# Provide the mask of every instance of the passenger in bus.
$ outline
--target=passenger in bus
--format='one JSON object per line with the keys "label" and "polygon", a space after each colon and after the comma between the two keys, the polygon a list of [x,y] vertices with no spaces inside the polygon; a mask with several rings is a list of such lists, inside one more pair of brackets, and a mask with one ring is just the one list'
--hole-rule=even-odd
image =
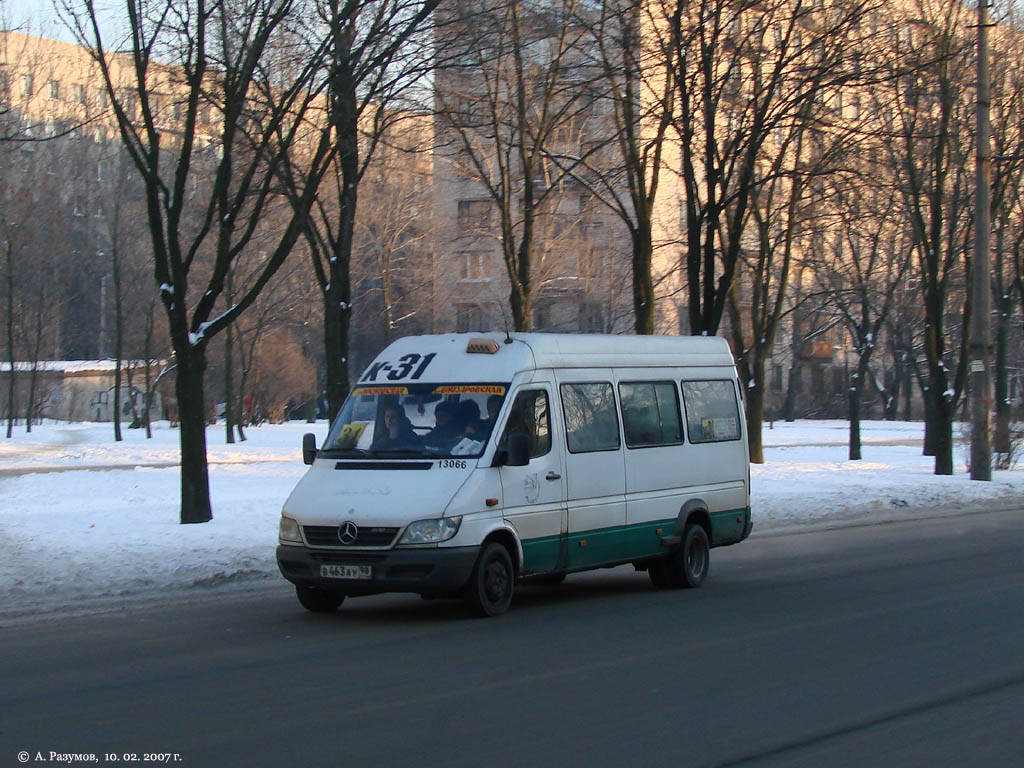
{"label": "passenger in bus", "polygon": [[372,451],[412,449],[419,447],[419,439],[415,434],[411,423],[401,407],[397,405],[389,405],[385,407],[382,417],[383,429],[378,436],[376,434],[370,447]]}
{"label": "passenger in bus", "polygon": [[457,407],[456,420],[461,429],[460,435],[476,440],[483,440],[487,433],[487,424],[480,419],[480,407],[474,400],[466,400],[459,403]]}
{"label": "passenger in bus", "polygon": [[455,419],[455,404],[449,401],[441,401],[434,408],[435,427],[424,436],[424,443],[431,446],[440,447],[446,447],[457,439],[461,430]]}

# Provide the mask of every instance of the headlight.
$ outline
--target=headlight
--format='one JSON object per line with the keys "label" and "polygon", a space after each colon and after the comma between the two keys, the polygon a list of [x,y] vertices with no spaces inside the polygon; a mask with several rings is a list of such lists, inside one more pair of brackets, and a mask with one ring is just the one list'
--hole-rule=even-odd
{"label": "headlight", "polygon": [[302,544],[302,539],[298,523],[294,519],[281,515],[279,526],[279,542],[283,544]]}
{"label": "headlight", "polygon": [[455,536],[461,523],[462,515],[442,518],[416,521],[408,525],[398,544],[430,544],[445,541]]}

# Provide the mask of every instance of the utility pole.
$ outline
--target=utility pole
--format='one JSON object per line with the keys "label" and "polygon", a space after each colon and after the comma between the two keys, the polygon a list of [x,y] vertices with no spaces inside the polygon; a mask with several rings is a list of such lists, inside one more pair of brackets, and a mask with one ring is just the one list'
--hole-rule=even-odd
{"label": "utility pole", "polygon": [[970,380],[972,404],[971,479],[990,481],[992,460],[991,431],[992,389],[990,359],[991,335],[990,325],[991,307],[990,262],[989,244],[990,236],[990,200],[991,150],[989,113],[990,107],[990,86],[988,37],[989,31],[988,0],[978,0],[977,123],[976,185],[975,206],[975,244],[972,262],[972,306],[970,352]]}

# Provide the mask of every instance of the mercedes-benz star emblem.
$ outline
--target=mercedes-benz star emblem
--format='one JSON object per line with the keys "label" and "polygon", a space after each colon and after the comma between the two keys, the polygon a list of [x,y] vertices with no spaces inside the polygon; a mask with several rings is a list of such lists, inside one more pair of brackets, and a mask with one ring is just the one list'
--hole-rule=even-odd
{"label": "mercedes-benz star emblem", "polygon": [[342,544],[346,545],[350,545],[355,542],[358,537],[358,527],[353,521],[346,521],[339,526],[338,533],[338,537]]}

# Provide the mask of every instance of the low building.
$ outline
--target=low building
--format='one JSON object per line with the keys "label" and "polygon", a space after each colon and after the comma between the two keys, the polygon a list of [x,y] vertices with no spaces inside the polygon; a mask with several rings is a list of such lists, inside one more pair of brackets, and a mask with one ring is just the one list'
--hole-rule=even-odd
{"label": "low building", "polygon": [[[10,362],[0,363],[0,418],[8,419],[9,387],[14,386],[14,414],[16,418],[24,419],[32,386],[33,368],[35,375],[32,413],[34,418],[68,421],[85,421],[106,422],[113,421],[115,360],[93,360],[89,361],[40,361],[35,365],[25,362],[15,362],[13,376]],[[123,361],[121,373],[121,420],[129,422],[136,416],[142,418],[145,405],[145,363],[141,361]],[[154,392],[150,410],[150,420],[160,419],[163,414],[163,402],[159,392]],[[155,378],[159,370],[157,366],[151,366],[151,377]]]}

